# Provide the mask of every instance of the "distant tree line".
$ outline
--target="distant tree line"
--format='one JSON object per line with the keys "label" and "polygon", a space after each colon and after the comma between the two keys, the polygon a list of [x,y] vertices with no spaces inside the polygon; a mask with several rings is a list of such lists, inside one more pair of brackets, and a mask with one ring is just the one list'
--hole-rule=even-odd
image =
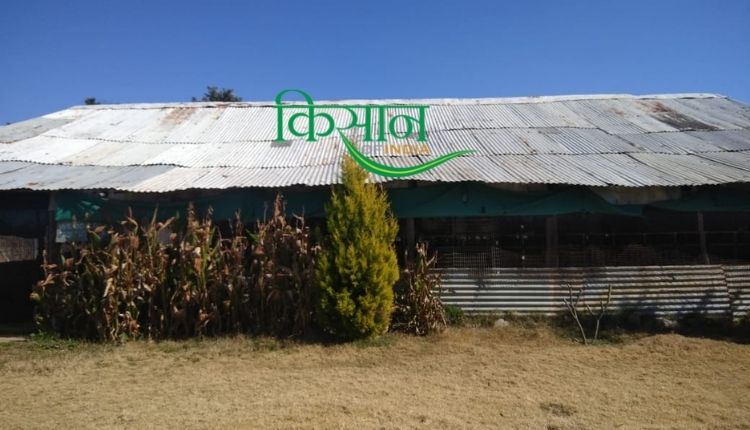
{"label": "distant tree line", "polygon": [[[238,102],[242,101],[242,98],[234,93],[234,89],[228,88],[220,88],[216,86],[208,86],[204,95],[199,99],[195,97],[190,98],[192,102]],[[95,97],[87,97],[83,100],[85,105],[98,105],[103,103]]]}

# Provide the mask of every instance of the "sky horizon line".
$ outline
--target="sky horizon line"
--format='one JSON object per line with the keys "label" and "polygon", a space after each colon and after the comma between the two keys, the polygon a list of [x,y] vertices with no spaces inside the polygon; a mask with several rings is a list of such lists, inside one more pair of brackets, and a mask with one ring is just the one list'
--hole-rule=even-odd
{"label": "sky horizon line", "polygon": [[684,0],[601,2],[595,0],[508,2],[486,0],[411,2],[387,0],[353,6],[345,0],[250,2],[234,0],[200,1],[182,0],[111,2],[80,0],[73,2],[8,0],[0,3],[0,38],[4,51],[0,59],[0,124],[18,122],[82,104],[87,97],[110,103],[181,103],[202,95],[208,85],[234,89],[236,94],[249,101],[271,101],[282,88],[303,88],[317,100],[489,98],[606,94],[639,94],[709,93],[722,95],[745,104],[750,103],[750,55],[745,54],[750,43],[750,1],[723,0],[720,7],[710,0]]}

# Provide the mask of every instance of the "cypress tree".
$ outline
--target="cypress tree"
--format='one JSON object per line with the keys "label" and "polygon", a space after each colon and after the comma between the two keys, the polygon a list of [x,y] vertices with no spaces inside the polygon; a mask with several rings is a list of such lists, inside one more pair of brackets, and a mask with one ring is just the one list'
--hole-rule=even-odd
{"label": "cypress tree", "polygon": [[319,290],[318,319],[322,328],[340,338],[351,339],[372,337],[387,332],[393,305],[393,286],[398,278],[398,267],[394,243],[398,230],[398,223],[391,213],[387,197],[381,186],[367,182],[367,173],[349,157],[345,157],[342,163],[342,184],[334,187],[331,200],[326,209],[327,223],[329,238],[322,251],[316,270]]}

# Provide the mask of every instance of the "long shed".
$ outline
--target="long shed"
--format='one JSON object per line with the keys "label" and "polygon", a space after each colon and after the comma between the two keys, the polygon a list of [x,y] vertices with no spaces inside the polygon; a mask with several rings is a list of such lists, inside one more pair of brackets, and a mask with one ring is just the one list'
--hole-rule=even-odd
{"label": "long shed", "polygon": [[[384,164],[407,166],[458,150],[474,151],[428,171],[401,180],[372,175],[388,189],[394,212],[401,222],[400,249],[422,240],[438,251],[446,282],[444,300],[470,310],[543,312],[556,311],[569,285],[585,287],[593,299],[612,284],[617,306],[661,313],[707,312],[740,315],[747,310],[750,285],[750,107],[727,97],[711,94],[670,94],[637,96],[623,94],[512,98],[325,101],[326,105],[428,105],[425,122],[430,155],[396,154],[375,141],[361,145],[362,153]],[[301,139],[276,143],[276,106],[269,102],[215,103],[198,102],[78,106],[0,128],[0,270],[18,278],[0,288],[0,302],[10,309],[25,309],[25,294],[35,275],[41,251],[80,237],[82,225],[114,219],[126,209],[176,211],[192,200],[200,208],[212,207],[216,218],[228,217],[239,208],[246,218],[262,218],[266,206],[279,190],[288,198],[290,210],[321,219],[331,184],[337,183],[344,146],[333,136],[312,143]]]}

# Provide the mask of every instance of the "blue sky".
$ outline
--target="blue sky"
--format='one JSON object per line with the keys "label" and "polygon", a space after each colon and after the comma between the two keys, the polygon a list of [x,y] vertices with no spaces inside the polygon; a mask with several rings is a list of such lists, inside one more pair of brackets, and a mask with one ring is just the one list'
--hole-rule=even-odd
{"label": "blue sky", "polygon": [[716,92],[750,103],[750,1],[408,1],[161,1],[64,1],[4,0],[0,4],[0,125],[80,104],[88,96],[114,103],[138,102],[187,101],[201,95],[207,85],[230,87],[247,100],[271,100],[281,88],[303,88],[316,99],[482,97],[599,93]]}

